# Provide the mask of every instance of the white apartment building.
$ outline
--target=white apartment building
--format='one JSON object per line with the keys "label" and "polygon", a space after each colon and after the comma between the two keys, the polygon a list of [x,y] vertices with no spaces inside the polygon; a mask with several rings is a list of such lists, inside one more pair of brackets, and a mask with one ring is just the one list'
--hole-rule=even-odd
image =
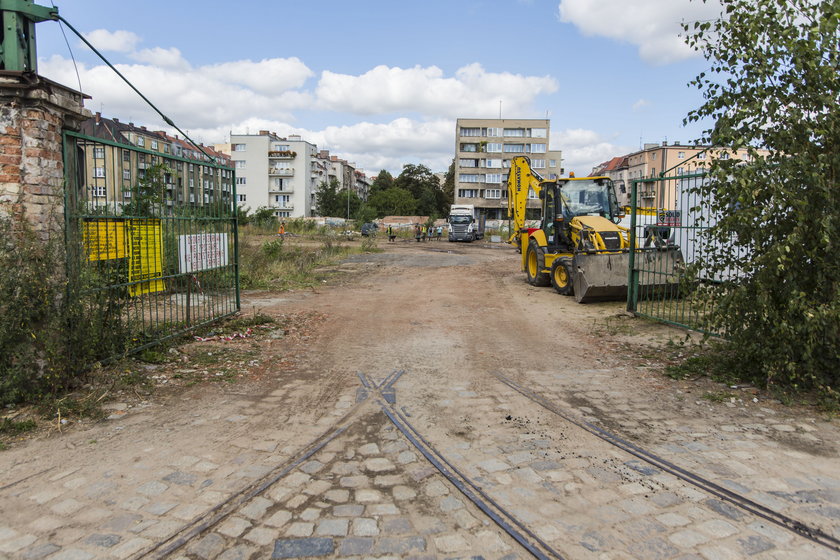
{"label": "white apartment building", "polygon": [[[485,216],[489,219],[503,219],[507,217],[507,177],[511,159],[522,154],[530,158],[532,168],[547,180],[563,175],[562,152],[549,150],[550,119],[471,119],[459,118],[456,122],[455,171],[455,204],[473,204],[476,208],[476,214]],[[539,206],[535,199],[533,207]]]}
{"label": "white apartment building", "polygon": [[278,218],[308,217],[312,215],[314,196],[320,183],[325,177],[317,173],[324,171],[316,159],[318,152],[317,146],[294,135],[284,138],[268,131],[259,131],[259,134],[232,134],[229,149],[236,176],[237,205],[255,210],[262,207],[272,208]]}

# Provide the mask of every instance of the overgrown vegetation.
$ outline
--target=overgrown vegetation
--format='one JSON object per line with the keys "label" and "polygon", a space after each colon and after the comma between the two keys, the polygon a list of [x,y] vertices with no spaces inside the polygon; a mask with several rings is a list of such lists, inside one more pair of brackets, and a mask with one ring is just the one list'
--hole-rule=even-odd
{"label": "overgrown vegetation", "polygon": [[120,300],[101,293],[88,293],[84,287],[101,280],[94,269],[69,282],[64,274],[65,252],[64,239],[44,238],[38,235],[24,217],[17,213],[0,216],[0,341],[0,405],[41,398],[63,392],[79,384],[81,380],[79,373],[99,357],[121,352],[125,347],[126,339],[125,326],[120,319]]}
{"label": "overgrown vegetation", "polygon": [[[708,242],[712,248],[698,265],[714,275],[737,270],[738,279],[714,287],[716,305],[706,317],[708,330],[724,333],[731,344],[712,346],[713,361],[697,356],[699,369],[723,362],[745,379],[763,386],[792,392],[811,391],[836,399],[840,376],[840,161],[840,54],[838,50],[840,11],[834,0],[722,0],[723,14],[720,20],[685,24],[688,44],[702,53],[712,66],[692,82],[703,94],[706,101],[685,120],[715,122],[705,133],[701,143],[749,151],[749,161],[717,159],[712,166],[709,181],[697,187],[700,195],[711,202],[711,213],[722,217],[711,229]],[[769,155],[763,158],[757,149],[768,149]]]}

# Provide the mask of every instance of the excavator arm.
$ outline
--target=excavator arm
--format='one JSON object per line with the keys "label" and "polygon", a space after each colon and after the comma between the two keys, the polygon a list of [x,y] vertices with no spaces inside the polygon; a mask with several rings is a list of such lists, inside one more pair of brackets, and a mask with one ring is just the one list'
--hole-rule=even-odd
{"label": "excavator arm", "polygon": [[525,156],[517,156],[512,159],[507,181],[508,193],[508,214],[513,220],[508,242],[518,244],[521,232],[524,227],[529,190],[533,189],[538,196],[541,191],[543,178],[535,171],[531,167],[529,158]]}

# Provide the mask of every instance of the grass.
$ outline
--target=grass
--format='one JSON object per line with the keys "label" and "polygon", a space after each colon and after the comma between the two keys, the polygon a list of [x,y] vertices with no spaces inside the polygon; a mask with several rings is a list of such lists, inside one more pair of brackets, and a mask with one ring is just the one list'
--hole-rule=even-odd
{"label": "grass", "polygon": [[240,235],[240,279],[242,289],[268,289],[281,291],[313,287],[320,284],[329,277],[329,273],[323,271],[323,268],[333,265],[350,255],[366,252],[377,252],[376,241],[368,238],[359,245],[348,244],[332,231],[324,231],[291,239],[254,233]]}
{"label": "grass", "polygon": [[13,421],[7,418],[0,420],[0,435],[16,436],[28,432],[33,431],[37,426],[34,420]]}
{"label": "grass", "polygon": [[733,398],[737,398],[737,395],[728,391],[719,391],[717,392],[711,392],[704,394],[701,398],[712,402],[719,403],[728,402]]}

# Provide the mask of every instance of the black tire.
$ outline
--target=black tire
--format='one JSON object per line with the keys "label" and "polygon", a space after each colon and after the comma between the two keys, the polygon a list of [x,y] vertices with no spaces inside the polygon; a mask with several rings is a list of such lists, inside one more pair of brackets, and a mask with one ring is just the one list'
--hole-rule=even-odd
{"label": "black tire", "polygon": [[554,260],[552,264],[550,277],[552,286],[558,294],[570,296],[574,294],[573,272],[571,259],[567,257],[562,257]]}
{"label": "black tire", "polygon": [[529,242],[526,257],[526,273],[528,283],[533,286],[542,287],[550,285],[550,275],[542,271],[545,267],[544,251],[534,239]]}

